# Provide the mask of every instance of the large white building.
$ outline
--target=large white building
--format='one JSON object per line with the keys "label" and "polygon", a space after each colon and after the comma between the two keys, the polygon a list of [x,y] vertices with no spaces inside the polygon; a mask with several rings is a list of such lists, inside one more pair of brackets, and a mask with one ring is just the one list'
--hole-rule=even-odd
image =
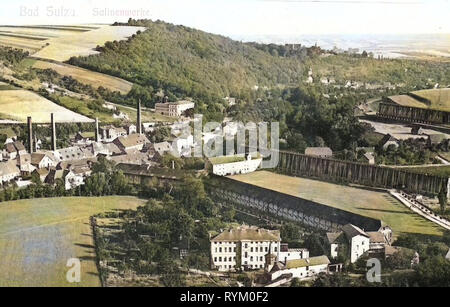
{"label": "large white building", "polygon": [[264,269],[266,262],[266,255],[271,254],[278,255],[280,251],[280,234],[279,230],[269,230],[251,226],[240,226],[242,227],[232,228],[224,231],[211,240],[211,262],[212,268],[221,271],[232,271],[236,269]]}
{"label": "large white building", "polygon": [[250,154],[246,158],[237,156],[233,156],[215,157],[209,159],[209,168],[212,169],[212,173],[219,176],[224,176],[249,173],[256,171],[260,166],[262,162],[262,158],[252,158]]}
{"label": "large white building", "polygon": [[195,108],[195,103],[191,101],[185,100],[181,100],[183,101],[172,102],[156,103],[155,106],[155,112],[162,115],[174,117],[178,117],[182,115],[184,111]]}

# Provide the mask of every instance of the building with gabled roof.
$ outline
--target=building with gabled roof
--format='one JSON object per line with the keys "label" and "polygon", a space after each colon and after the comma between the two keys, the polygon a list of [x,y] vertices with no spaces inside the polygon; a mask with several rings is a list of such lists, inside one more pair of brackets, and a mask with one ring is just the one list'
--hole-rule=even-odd
{"label": "building with gabled roof", "polygon": [[291,278],[297,278],[301,280],[311,278],[321,273],[328,273],[328,268],[330,261],[326,255],[313,257],[293,260],[288,260],[284,262],[278,262],[274,264],[268,273],[270,281],[273,281],[283,276],[288,276]]}
{"label": "building with gabled roof", "polygon": [[279,230],[269,230],[252,226],[243,226],[227,229],[211,239],[211,267],[222,271],[232,271],[236,269],[263,269],[265,266],[267,254],[273,254],[277,255],[280,251],[280,244],[281,240]]}
{"label": "building with gabled roof", "polygon": [[15,160],[11,160],[4,162],[0,162],[0,180],[2,184],[10,181],[20,176],[20,170]]}
{"label": "building with gabled roof", "polygon": [[144,145],[150,142],[146,136],[142,134],[139,134],[135,133],[127,136],[123,136],[116,138],[113,142],[118,148],[125,152],[128,151],[135,150],[139,151],[143,149]]}

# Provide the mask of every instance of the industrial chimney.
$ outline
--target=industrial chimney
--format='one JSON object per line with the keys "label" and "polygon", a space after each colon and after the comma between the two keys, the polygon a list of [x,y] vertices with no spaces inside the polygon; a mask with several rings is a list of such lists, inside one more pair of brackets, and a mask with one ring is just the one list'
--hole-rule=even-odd
{"label": "industrial chimney", "polygon": [[27,117],[28,135],[28,140],[29,152],[30,154],[33,153],[33,138],[32,123],[32,119],[31,117]]}
{"label": "industrial chimney", "polygon": [[57,148],[56,143],[56,127],[54,117],[54,113],[51,113],[51,125],[52,135],[51,139],[52,143],[52,150],[55,151],[56,151]]}
{"label": "industrial chimney", "polygon": [[137,123],[136,127],[137,131],[138,134],[142,134],[142,130],[141,115],[141,101],[139,98],[137,109]]}
{"label": "industrial chimney", "polygon": [[95,142],[99,142],[99,127],[98,118],[95,118]]}

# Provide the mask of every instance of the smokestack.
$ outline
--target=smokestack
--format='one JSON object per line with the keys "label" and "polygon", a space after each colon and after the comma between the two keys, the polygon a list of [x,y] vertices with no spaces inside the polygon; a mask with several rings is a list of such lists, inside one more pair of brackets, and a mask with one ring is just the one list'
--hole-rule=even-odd
{"label": "smokestack", "polygon": [[56,127],[54,117],[54,113],[51,113],[51,122],[52,138],[51,137],[52,145],[52,150],[55,151],[56,151],[57,148],[56,143]]}
{"label": "smokestack", "polygon": [[28,140],[29,152],[30,154],[33,153],[33,139],[32,122],[32,118],[30,117],[27,118],[28,132]]}
{"label": "smokestack", "polygon": [[137,128],[136,126],[137,132],[138,134],[142,134],[142,130],[141,115],[141,101],[139,98],[137,109]]}
{"label": "smokestack", "polygon": [[99,127],[98,118],[95,118],[95,142],[99,142]]}

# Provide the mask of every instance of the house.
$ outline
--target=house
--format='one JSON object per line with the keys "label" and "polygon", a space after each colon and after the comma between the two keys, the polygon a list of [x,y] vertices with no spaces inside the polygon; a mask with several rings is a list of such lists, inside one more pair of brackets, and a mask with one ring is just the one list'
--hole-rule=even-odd
{"label": "house", "polygon": [[101,155],[105,156],[120,155],[124,153],[122,151],[116,144],[112,143],[107,143],[93,142],[88,147],[94,156]]}
{"label": "house", "polygon": [[256,171],[260,166],[262,162],[262,158],[258,156],[253,159],[250,153],[247,158],[240,156],[233,156],[213,157],[208,159],[207,164],[207,168],[214,174],[220,176],[224,176],[249,173]]}
{"label": "house", "polygon": [[137,150],[139,151],[143,149],[144,145],[150,142],[146,136],[142,134],[135,134],[137,133],[126,136],[123,136],[116,138],[113,142],[116,146],[124,152],[128,151]]}
{"label": "house", "polygon": [[160,103],[156,103],[155,106],[155,112],[158,114],[174,117],[178,117],[182,115],[186,110],[192,109],[195,107],[195,103],[191,101],[187,100],[183,100],[175,102],[168,102],[166,98],[166,102]]}
{"label": "house", "polygon": [[328,273],[328,268],[330,261],[326,255],[302,259],[288,260],[284,262],[278,262],[271,267],[269,265],[266,269],[268,273],[269,279],[271,281],[275,280],[283,276],[289,276],[293,278],[305,279],[313,277],[321,273]]}
{"label": "house", "polygon": [[339,254],[339,250],[340,244],[345,244],[349,247],[348,249],[351,263],[355,263],[360,256],[369,251],[370,245],[370,236],[358,227],[352,224],[348,224],[342,227],[342,231],[337,233],[327,233],[327,238],[330,245],[330,253],[331,257],[336,258]]}
{"label": "house", "polygon": [[232,271],[237,268],[248,269],[261,269],[265,267],[267,254],[273,254],[277,257],[280,250],[280,234],[279,230],[269,230],[252,226],[239,226],[241,227],[231,228],[222,232],[210,240],[211,244],[211,267],[220,271]]}
{"label": "house", "polygon": [[129,151],[124,154],[111,156],[107,157],[108,160],[113,161],[117,164],[122,163],[136,164],[138,165],[147,164],[151,162],[151,158],[148,153],[146,153],[138,151]]}
{"label": "house", "polygon": [[368,152],[366,153],[362,156],[362,159],[367,163],[373,165],[375,164],[375,158],[373,153]]}
{"label": "house", "polygon": [[154,149],[159,155],[163,156],[165,153],[172,152],[173,149],[171,144],[169,142],[165,141],[165,142],[158,143],[154,143],[153,145]]}
{"label": "house", "polygon": [[137,133],[137,127],[136,125],[129,123],[131,124],[126,124],[124,127],[124,128],[126,131],[128,135],[130,135],[136,133]]}
{"label": "house", "polygon": [[107,142],[111,142],[112,141],[118,137],[125,136],[127,135],[127,131],[123,128],[117,128],[112,125],[108,125],[106,126],[100,127],[99,131],[99,135],[102,140]]}
{"label": "house", "polygon": [[46,177],[47,177],[50,171],[48,169],[44,168],[36,168],[32,173],[33,176],[37,176],[40,180],[40,182],[44,183],[46,181]]}
{"label": "house", "polygon": [[378,231],[366,232],[357,226],[350,224],[348,224],[342,227],[342,231],[329,233],[326,234],[330,248],[330,255],[333,259],[338,257],[342,246],[346,246],[349,254],[351,263],[356,262],[358,258],[367,252],[371,255],[376,256],[385,256],[386,248],[391,245],[392,235],[392,229],[386,225],[382,226]]}
{"label": "house", "polygon": [[94,157],[94,155],[90,148],[91,147],[87,147],[71,146],[73,147],[61,148],[63,149],[58,149],[55,153],[57,157],[61,161],[65,161],[80,160]]}
{"label": "house", "polygon": [[28,176],[37,168],[31,164],[31,155],[28,153],[26,153],[24,154],[19,155],[18,161],[18,165],[21,173],[21,176]]}
{"label": "house", "polygon": [[300,259],[309,258],[309,253],[308,249],[302,248],[289,248],[287,243],[281,243],[280,246],[280,251],[278,257],[280,261],[284,261],[285,262],[289,260]]}
{"label": "house", "polygon": [[20,170],[14,160],[10,160],[5,162],[0,162],[0,180],[1,184],[3,184],[12,180],[20,176]]}
{"label": "house", "polygon": [[6,144],[6,149],[5,156],[4,158],[8,160],[12,160],[16,159],[18,155],[27,153],[25,147],[22,142],[18,141],[14,141],[14,142]]}
{"label": "house", "polygon": [[305,155],[318,157],[325,158],[331,158],[333,154],[331,149],[328,147],[307,147],[305,150]]}
{"label": "house", "polygon": [[54,156],[46,152],[35,152],[31,154],[31,164],[35,167],[39,169],[45,168],[56,167],[56,166],[58,162],[54,157]]}
{"label": "house", "polygon": [[95,133],[89,132],[77,132],[77,133],[74,138],[74,141],[77,143],[82,144],[87,143],[94,140],[95,136]]}
{"label": "house", "polygon": [[448,139],[446,135],[444,134],[431,134],[429,135],[428,136],[427,143],[428,147],[431,147],[435,145],[438,145],[444,141]]}
{"label": "house", "polygon": [[44,181],[46,184],[55,185],[58,178],[59,179],[64,179],[64,170],[60,169],[51,169],[48,174]]}
{"label": "house", "polygon": [[386,134],[381,140],[379,144],[379,146],[383,148],[385,150],[390,146],[392,145],[396,147],[396,149],[399,145],[398,141],[396,138],[389,134]]}

